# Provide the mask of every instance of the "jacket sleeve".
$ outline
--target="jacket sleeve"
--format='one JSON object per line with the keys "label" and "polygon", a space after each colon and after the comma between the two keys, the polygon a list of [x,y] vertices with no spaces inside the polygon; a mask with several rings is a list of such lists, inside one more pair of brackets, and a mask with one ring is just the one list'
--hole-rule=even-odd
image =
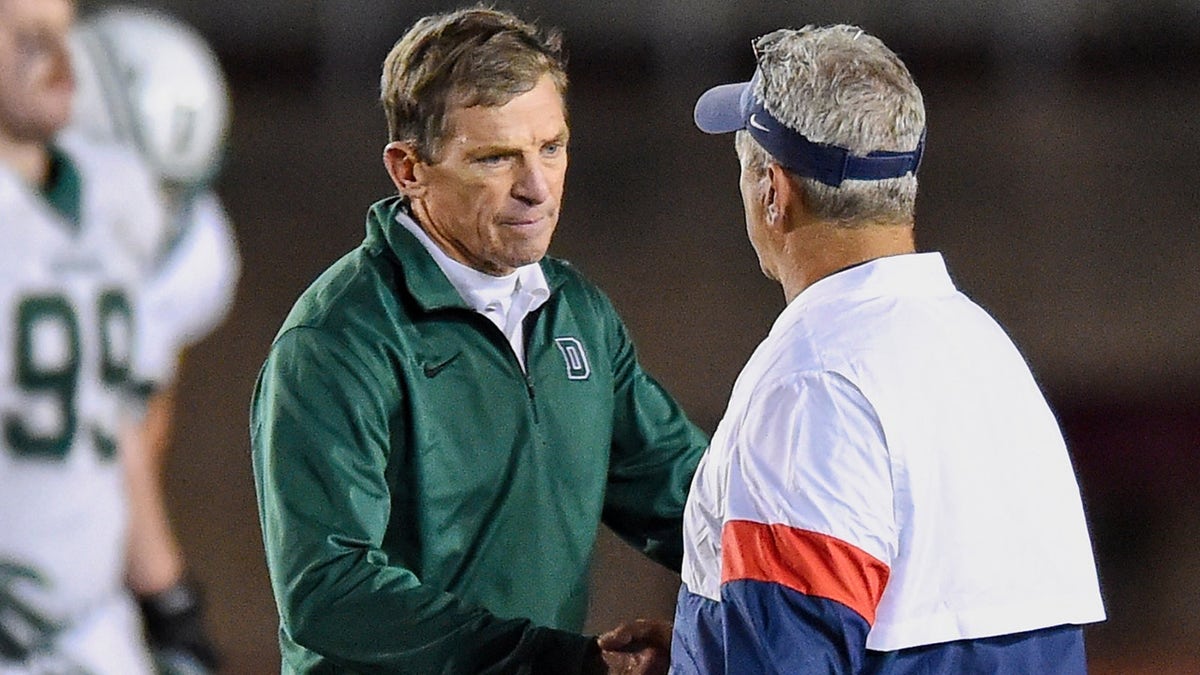
{"label": "jacket sleeve", "polygon": [[754,393],[748,413],[738,432],[726,486],[727,506],[721,534],[721,619],[729,672],[859,673],[866,662],[866,637],[872,627],[898,545],[890,462],[881,426],[871,405],[857,388],[836,374],[811,373],[776,381]]}
{"label": "jacket sleeve", "polygon": [[426,585],[401,559],[391,558],[380,548],[392,514],[388,470],[393,443],[402,436],[389,429],[389,416],[399,392],[380,389],[389,386],[355,353],[316,328],[292,328],[278,338],[259,376],[251,405],[251,436],[254,472],[269,573],[280,616],[284,659],[312,659],[288,642],[323,657],[340,669],[357,672],[420,673],[577,673],[593,640],[581,635],[537,626],[525,619],[501,619],[446,592]]}
{"label": "jacket sleeve", "polygon": [[708,441],[707,436],[687,418],[681,407],[660,384],[642,369],[626,328],[609,306],[610,343],[613,347],[614,389],[614,414],[613,435],[603,520],[616,534],[655,561],[678,573],[682,562],[682,515],[692,477]]}

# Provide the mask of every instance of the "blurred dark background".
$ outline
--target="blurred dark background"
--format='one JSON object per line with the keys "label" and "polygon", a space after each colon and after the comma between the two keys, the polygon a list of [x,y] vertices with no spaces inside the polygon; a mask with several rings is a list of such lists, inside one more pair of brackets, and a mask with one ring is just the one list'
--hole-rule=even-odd
{"label": "blurred dark background", "polygon": [[[1200,219],[1200,124],[1200,3],[1184,0],[1034,0],[943,2],[656,0],[578,3],[527,0],[495,3],[564,30],[571,61],[572,148],[565,210],[551,253],[571,260],[608,291],[634,333],[643,361],[708,431],[715,428],[734,378],[783,305],[781,289],[761,277],[745,235],[731,138],[701,135],[691,124],[691,104],[706,86],[751,75],[750,39],[778,27],[840,22],[857,24],[884,39],[909,65],[926,97],[930,128],[918,207],[919,246],[943,252],[958,283],[1008,327],[1044,386],[1069,439],[1093,533],[1110,620],[1088,630],[1093,673],[1200,673],[1200,596],[1195,581],[1200,571]],[[234,674],[278,673],[275,612],[263,561],[248,452],[247,407],[256,371],[293,300],[322,269],[361,240],[367,205],[391,191],[380,160],[386,132],[376,90],[380,63],[393,41],[420,15],[462,5],[428,0],[163,1],[142,3],[171,12],[199,28],[217,49],[232,83],[234,118],[230,155],[219,186],[239,236],[245,268],[232,316],[186,362],[169,488],[174,516],[195,572],[208,588],[212,627]],[[590,628],[597,631],[638,615],[670,617],[678,581],[606,536],[599,545]],[[84,13],[116,3],[83,1]]]}

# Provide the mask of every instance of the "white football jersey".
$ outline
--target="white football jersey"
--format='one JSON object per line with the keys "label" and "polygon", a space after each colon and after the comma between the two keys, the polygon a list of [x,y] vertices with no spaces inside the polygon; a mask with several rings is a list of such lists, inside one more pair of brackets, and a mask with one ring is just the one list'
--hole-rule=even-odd
{"label": "white football jersey", "polygon": [[[116,446],[119,431],[137,415],[128,384],[163,379],[162,366],[140,357],[136,334],[143,282],[165,232],[161,207],[150,176],[134,156],[116,147],[96,146],[68,134],[58,144],[80,175],[80,224],[69,223],[16,174],[0,164],[0,372],[0,610],[0,644],[52,653],[69,645],[96,642],[90,631],[101,630],[112,641],[112,626],[96,618],[127,602],[123,585],[127,501]],[[140,650],[116,645],[98,652],[97,662],[75,663],[91,673],[140,672]],[[140,628],[134,620],[122,640],[136,645]],[[117,662],[104,663],[108,653]]]}

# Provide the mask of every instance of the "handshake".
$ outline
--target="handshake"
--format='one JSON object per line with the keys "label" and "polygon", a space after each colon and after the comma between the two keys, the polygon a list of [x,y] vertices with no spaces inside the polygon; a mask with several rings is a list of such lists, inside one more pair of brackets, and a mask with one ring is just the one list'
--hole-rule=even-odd
{"label": "handshake", "polygon": [[662,675],[668,672],[670,661],[670,651],[672,624],[668,621],[640,619],[630,623],[623,624],[597,637],[583,671],[585,675]]}

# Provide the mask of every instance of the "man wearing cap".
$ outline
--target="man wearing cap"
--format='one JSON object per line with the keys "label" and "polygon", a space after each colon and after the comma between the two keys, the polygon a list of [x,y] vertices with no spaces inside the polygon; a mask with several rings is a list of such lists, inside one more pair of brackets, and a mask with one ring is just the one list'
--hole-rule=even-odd
{"label": "man wearing cap", "polygon": [[1061,432],[1025,361],[995,320],[955,288],[940,254],[915,252],[913,212],[926,123],[922,97],[903,62],[879,40],[852,26],[777,31],[755,41],[758,66],[752,81],[710,89],[696,104],[696,124],[707,133],[735,132],[747,231],[765,274],[781,284],[788,304],[737,379],[729,406],[695,476],[685,511],[685,555],[672,646],[672,668],[676,673],[1082,673],[1087,670],[1081,625],[1105,619],[1078,487]]}

